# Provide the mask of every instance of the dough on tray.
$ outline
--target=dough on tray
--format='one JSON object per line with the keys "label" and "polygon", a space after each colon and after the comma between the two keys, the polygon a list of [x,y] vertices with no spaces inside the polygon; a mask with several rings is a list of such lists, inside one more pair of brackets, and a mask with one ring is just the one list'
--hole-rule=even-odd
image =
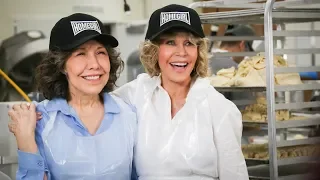
{"label": "dough on tray", "polygon": [[212,85],[218,87],[229,87],[233,86],[233,78],[236,72],[236,71],[235,67],[233,67],[226,69],[222,69],[218,71],[216,76],[210,77],[211,86]]}
{"label": "dough on tray", "polygon": [[[320,145],[299,145],[301,146],[297,146],[285,147],[277,148],[277,157],[282,159],[285,158],[307,156],[318,156],[320,152]],[[269,159],[268,147],[267,144],[250,144],[248,145],[242,145],[242,151],[244,155],[245,158],[265,160]]]}
{"label": "dough on tray", "polygon": [[[267,122],[267,109],[266,98],[262,96],[261,97],[257,97],[257,103],[246,106],[244,110],[240,111],[242,112],[242,119],[247,121],[258,122]],[[276,110],[276,120],[282,121],[285,120],[289,120],[290,118],[290,112],[287,110]]]}
{"label": "dough on tray", "polygon": [[[256,55],[258,56],[254,56],[244,60],[239,64],[237,70],[233,67],[226,69],[222,69],[218,71],[216,76],[212,77],[211,84],[214,86],[231,87],[229,86],[244,87],[266,87],[266,58],[261,54]],[[276,85],[291,85],[302,84],[302,82],[299,73],[281,73],[274,76]],[[283,57],[279,56],[274,56],[274,67],[288,67],[288,63]]]}

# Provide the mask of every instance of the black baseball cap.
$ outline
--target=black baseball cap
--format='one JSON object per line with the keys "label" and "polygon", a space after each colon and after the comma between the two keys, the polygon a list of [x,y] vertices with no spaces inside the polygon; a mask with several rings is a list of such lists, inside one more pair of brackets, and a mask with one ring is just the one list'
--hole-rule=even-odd
{"label": "black baseball cap", "polygon": [[95,17],[87,14],[80,13],[76,13],[69,16],[63,18],[58,21],[54,26],[51,31],[49,47],[49,50],[54,51],[69,51],[74,49],[78,47],[84,43],[90,40],[94,39],[103,44],[108,45],[112,47],[118,47],[118,42],[116,38],[109,34],[107,34],[106,30],[103,25],[101,21]]}
{"label": "black baseball cap", "polygon": [[[256,34],[254,30],[248,25],[231,25],[233,26],[228,26],[228,28],[225,33],[225,36],[255,36]],[[245,42],[246,46],[249,51],[254,51],[252,47],[253,41],[247,40]]]}
{"label": "black baseball cap", "polygon": [[185,6],[175,4],[171,4],[156,10],[152,14],[149,20],[148,29],[145,38],[147,40],[153,40],[159,36],[162,33],[173,28],[183,28],[197,36],[204,38],[205,36],[201,25],[201,21],[197,12],[193,9],[189,8]]}

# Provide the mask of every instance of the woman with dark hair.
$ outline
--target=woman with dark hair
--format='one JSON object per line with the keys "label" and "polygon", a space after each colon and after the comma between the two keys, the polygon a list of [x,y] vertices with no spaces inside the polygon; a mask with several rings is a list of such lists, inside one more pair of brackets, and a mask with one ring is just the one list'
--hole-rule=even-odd
{"label": "woman with dark hair", "polygon": [[[61,19],[56,23],[51,32],[49,49],[48,53],[37,69],[36,79],[38,83],[39,90],[47,100],[35,105],[34,103],[28,104],[24,103],[15,105],[8,111],[11,118],[9,125],[9,130],[15,134],[18,147],[18,164],[17,179],[25,179],[40,180],[44,179],[59,180],[81,179],[86,180],[97,179],[130,180],[136,122],[136,115],[132,108],[118,98],[108,94],[113,88],[124,63],[115,49],[119,42],[112,36],[106,33],[100,20],[90,15],[77,13]],[[41,115],[41,119],[36,121],[36,109]]]}

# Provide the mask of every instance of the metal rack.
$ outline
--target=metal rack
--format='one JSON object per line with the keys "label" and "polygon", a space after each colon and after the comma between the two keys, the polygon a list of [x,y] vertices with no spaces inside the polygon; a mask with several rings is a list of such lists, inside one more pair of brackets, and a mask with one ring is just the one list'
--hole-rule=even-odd
{"label": "metal rack", "polygon": [[[320,160],[319,158],[311,157],[300,157],[280,159],[277,158],[277,147],[283,147],[301,145],[320,144],[320,137],[316,137],[300,140],[290,140],[292,141],[282,140],[277,142],[276,137],[277,130],[283,131],[288,128],[311,126],[320,125],[320,117],[310,117],[303,120],[281,121],[276,121],[275,114],[275,110],[286,109],[292,110],[316,107],[320,107],[320,101],[310,102],[302,102],[276,103],[274,94],[277,92],[288,92],[293,91],[316,90],[320,89],[320,84],[308,84],[285,86],[276,86],[274,80],[274,73],[305,72],[320,71],[320,66],[306,67],[297,67],[273,68],[273,54],[320,54],[320,48],[298,49],[273,49],[273,40],[285,37],[316,36],[320,36],[320,31],[290,31],[286,30],[280,31],[273,31],[272,28],[273,23],[280,24],[308,22],[313,22],[320,21],[320,9],[294,8],[291,6],[296,6],[320,3],[320,0],[287,0],[279,2],[275,2],[275,0],[269,0],[265,3],[254,3],[258,0],[240,0],[236,2],[235,1],[219,1],[215,1],[197,2],[190,4],[191,8],[207,7],[216,8],[246,8],[248,9],[234,11],[210,13],[204,13],[200,14],[200,18],[203,24],[264,24],[264,37],[214,37],[213,40],[264,40],[265,45],[266,67],[267,76],[266,83],[267,87],[217,87],[216,89],[221,92],[237,92],[241,91],[260,92],[264,91],[267,95],[267,116],[268,122],[255,122],[243,121],[244,126],[257,126],[267,128],[268,132],[268,141],[269,159],[265,160],[247,159],[247,163],[264,164],[262,168],[266,169],[265,165],[268,165],[268,177],[264,176],[260,176],[255,173],[251,174],[250,178],[255,179],[270,179],[274,180],[285,179],[304,179],[310,175],[301,171],[300,174],[285,174],[283,169],[289,169],[285,167],[301,163],[313,163]],[[259,52],[242,52],[240,53],[216,53],[215,56],[254,56]]]}

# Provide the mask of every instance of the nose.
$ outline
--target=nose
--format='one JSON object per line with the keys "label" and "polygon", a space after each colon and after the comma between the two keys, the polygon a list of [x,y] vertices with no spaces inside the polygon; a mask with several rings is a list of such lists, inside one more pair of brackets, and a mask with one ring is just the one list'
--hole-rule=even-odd
{"label": "nose", "polygon": [[99,63],[97,56],[94,54],[89,54],[87,58],[87,65],[88,69],[99,69],[100,66]]}
{"label": "nose", "polygon": [[186,48],[184,44],[178,44],[177,47],[177,54],[180,56],[186,56],[187,54]]}

